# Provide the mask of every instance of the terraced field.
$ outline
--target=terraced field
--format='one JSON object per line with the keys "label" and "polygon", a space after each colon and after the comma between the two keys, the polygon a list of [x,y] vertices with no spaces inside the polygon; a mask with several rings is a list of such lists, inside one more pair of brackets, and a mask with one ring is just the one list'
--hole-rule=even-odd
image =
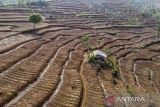
{"label": "terraced field", "polygon": [[[53,15],[52,19],[47,19],[42,23],[36,26],[36,30],[32,30],[32,24],[28,21],[29,9],[26,8],[22,9],[19,8],[7,9],[0,8],[0,106],[3,107],[107,107],[106,97],[114,95],[117,97],[129,97],[133,96],[142,97],[146,100],[143,102],[132,102],[116,101],[114,104],[115,107],[160,107],[160,37],[157,36],[157,30],[155,26],[137,25],[122,25],[129,20],[120,19],[105,15],[100,12],[96,11],[91,7],[80,0],[55,0],[48,2],[45,9],[43,8],[35,11],[42,13],[44,17]],[[97,73],[97,68],[86,62],[85,54],[88,52],[88,44],[95,48],[92,50],[101,49],[110,49],[113,55],[117,57],[119,70],[118,78],[114,78],[110,69],[104,69],[101,73]],[[81,37],[86,34],[91,36],[88,41],[82,41]],[[82,14],[82,12],[89,14],[85,16],[76,14]],[[116,81],[116,84],[112,81]]]}

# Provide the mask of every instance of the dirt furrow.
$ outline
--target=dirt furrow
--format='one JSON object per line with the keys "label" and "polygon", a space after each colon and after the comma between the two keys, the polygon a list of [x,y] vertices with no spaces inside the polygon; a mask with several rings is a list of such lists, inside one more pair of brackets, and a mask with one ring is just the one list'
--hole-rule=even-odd
{"label": "dirt furrow", "polygon": [[[147,104],[148,107],[151,102],[156,106],[160,105],[159,104],[159,100],[158,99],[160,98],[159,93],[158,87],[160,89],[159,87],[155,85],[155,84],[159,82],[158,78],[159,78],[160,73],[157,72],[158,69],[160,69],[159,66],[159,64],[154,62],[150,60],[147,61],[147,59],[138,59],[133,63],[134,67],[133,71],[135,78],[138,78],[135,81],[139,84],[136,84],[136,85],[144,90],[143,94],[141,91],[141,93],[140,94],[136,93],[137,96],[143,95],[145,98],[149,103],[148,106]],[[157,73],[156,74],[156,75],[153,74]]]}
{"label": "dirt furrow", "polygon": [[[25,105],[26,104],[30,105],[39,106],[45,102],[48,97],[55,89],[57,85],[60,80],[58,79],[58,75],[61,74],[62,67],[67,59],[69,59],[66,57],[69,57],[68,54],[70,51],[71,53],[74,48],[74,46],[79,44],[80,41],[75,39],[75,41],[69,43],[58,49],[57,53],[56,54],[50,61],[50,62],[43,72],[41,74],[37,80],[38,81],[36,81],[28,87],[17,97],[9,103],[6,107],[13,106],[13,105],[17,107],[19,106],[20,107]],[[34,102],[33,100],[28,100],[33,98],[35,97],[35,98]],[[38,95],[39,97],[40,98],[36,98]],[[58,66],[55,66],[56,64]],[[47,85],[44,84],[47,83]],[[62,58],[61,60],[59,59]],[[54,66],[52,66],[53,64]],[[27,103],[26,101],[27,99]],[[55,70],[56,69],[58,70]]]}
{"label": "dirt furrow", "polygon": [[[138,78],[141,78],[139,79],[140,81],[142,86],[146,89],[148,89],[148,92],[150,92],[150,90],[154,92],[159,93],[160,89],[160,87],[158,87],[159,82],[158,78],[160,74],[160,73],[156,72],[160,69],[159,66],[160,64],[152,61],[150,60],[151,61],[136,60],[134,63],[135,66],[136,64],[134,71]],[[142,80],[145,80],[143,83]],[[157,83],[157,88],[156,86]],[[139,72],[140,71],[142,72]],[[154,88],[151,88],[152,87]]]}
{"label": "dirt furrow", "polygon": [[14,48],[18,47],[18,46],[31,41],[36,39],[38,39],[34,37],[27,35],[29,36],[25,35],[16,35],[18,36],[14,36],[10,37],[0,40],[0,54],[2,54],[11,50]]}
{"label": "dirt furrow", "polygon": [[[49,61],[51,57],[53,57],[58,49],[59,48],[66,43],[67,43],[73,40],[73,38],[70,38],[66,40],[62,40],[60,39],[50,43],[48,43],[44,45],[33,55],[26,60],[18,64],[13,68],[8,71],[5,75],[1,76],[0,80],[3,80],[0,82],[0,86],[2,87],[0,90],[2,91],[0,104],[2,105],[7,102],[11,100],[12,98],[18,94],[18,91],[20,91],[24,89],[31,83],[32,83],[36,80],[38,76],[43,70]],[[15,75],[17,74],[13,72],[21,72],[21,74],[26,73],[27,71],[27,73],[26,77],[24,81],[18,79],[22,76],[24,75]],[[20,80],[14,84],[12,82],[15,80]],[[14,78],[10,77],[11,75],[18,78]],[[5,88],[8,87],[12,87],[8,89]],[[9,79],[4,79],[6,78],[11,78]],[[10,81],[10,79],[13,80],[13,81]],[[34,75],[32,74],[35,73]],[[10,93],[12,94],[7,94]],[[3,87],[4,86],[6,87]]]}
{"label": "dirt furrow", "polygon": [[43,43],[45,41],[39,40],[33,40],[35,41],[31,41],[21,45],[16,48],[13,49],[6,53],[0,55],[0,64],[1,62],[0,67],[0,72],[1,72],[8,69],[9,68],[13,65],[20,61],[21,60],[26,58],[33,54]]}
{"label": "dirt furrow", "polygon": [[85,107],[92,106],[96,105],[97,107],[100,106],[104,106],[104,98],[101,85],[98,79],[96,69],[97,68],[93,69],[94,68],[89,65],[90,64],[85,63],[83,67],[83,71],[82,72],[83,78],[85,82],[86,87],[85,92],[86,90],[84,97],[84,99],[81,105],[81,107]]}
{"label": "dirt furrow", "polygon": [[[59,40],[64,41],[64,40],[63,36],[62,38],[58,38]],[[72,42],[75,38],[71,40]],[[77,36],[76,38],[78,38]]]}
{"label": "dirt furrow", "polygon": [[[68,61],[65,63],[61,76],[61,80],[55,91],[47,102],[43,105],[44,107],[48,106],[67,106],[67,103],[64,103],[68,101],[68,106],[71,105],[69,106],[73,105],[71,106],[77,106],[80,96],[79,96],[81,92],[81,86],[82,88],[81,82],[78,75],[78,71],[77,71],[79,68],[79,63],[74,61],[74,63],[72,62],[71,61],[72,56],[75,51],[74,49],[74,51],[70,53]],[[60,100],[58,103],[57,100],[60,99]],[[63,97],[63,95],[65,96],[67,97]],[[64,92],[68,91],[67,92],[67,93]],[[55,105],[54,104],[55,101]]]}
{"label": "dirt furrow", "polygon": [[[118,39],[114,42],[109,43],[111,44],[106,44],[108,45],[103,47],[105,48],[110,48],[108,49],[113,48],[118,47],[116,48],[123,46],[125,48],[129,47],[128,48],[135,46],[133,45],[137,46],[137,44],[143,42],[152,38],[153,38],[153,36],[149,36],[147,37],[140,37],[138,40],[134,41],[131,40],[135,38],[131,38],[130,41],[126,40],[120,40]],[[145,45],[145,44],[143,45],[144,47]],[[148,44],[146,44],[146,45],[147,45]]]}
{"label": "dirt furrow", "polygon": [[[119,65],[120,69],[124,76],[127,80],[128,82],[129,80],[130,84],[134,83],[133,80],[132,73],[133,69],[132,65],[134,61],[135,60],[139,58],[148,58],[148,59],[153,57],[154,56],[159,54],[155,52],[151,52],[146,50],[140,49],[142,50],[138,50],[141,52],[133,52],[135,53],[132,52],[126,55],[126,56],[119,59]],[[127,73],[128,72],[130,73]]]}
{"label": "dirt furrow", "polygon": [[[105,86],[102,85],[104,85],[100,79],[97,74],[96,68],[92,67],[94,68],[94,70],[92,69],[91,71],[91,65],[87,64],[87,63],[84,58],[82,65],[81,66],[80,77],[81,75],[81,80],[83,84],[83,94],[81,96],[81,101],[79,105],[80,107],[91,106],[95,106],[93,105],[100,106],[104,106],[104,102],[106,93],[108,90],[107,88],[107,91],[102,89],[104,89]],[[100,44],[96,45],[95,46],[95,50],[97,47],[97,49],[105,44],[107,44],[105,39],[105,41],[102,40],[104,39],[102,39]],[[89,66],[90,66],[90,69],[84,67]],[[91,78],[95,77],[94,78],[94,79]],[[89,74],[91,73],[92,75]],[[99,91],[96,91],[97,90]]]}
{"label": "dirt furrow", "polygon": [[[108,42],[105,42],[107,43],[103,45],[99,48],[112,48],[121,46],[130,45],[141,42],[147,39],[152,38],[154,38],[152,36],[142,37],[141,37],[137,35],[138,36],[131,36],[119,38],[110,38],[112,39]],[[128,41],[133,39],[134,40],[136,38],[140,38],[142,39],[133,42],[132,40],[132,42]],[[125,41],[125,43],[122,42]]]}
{"label": "dirt furrow", "polygon": [[[0,56],[0,106],[3,107],[105,107],[131,107],[159,107],[160,103],[160,46],[160,39],[158,36],[157,22],[154,18],[146,17],[140,12],[135,11],[135,9],[130,8],[130,11],[126,10],[128,6],[123,0],[117,1],[109,1],[102,2],[103,8],[94,1],[70,0],[54,0],[50,1],[46,1],[46,4],[40,7],[37,5],[32,6],[32,3],[30,6],[36,13],[40,13],[44,19],[43,22],[36,25],[36,29],[32,29],[32,23],[29,22],[26,16],[30,14],[30,9],[21,7],[12,7],[0,9]],[[97,66],[88,62],[89,57],[86,56],[94,50],[111,51],[111,58],[106,51],[110,67],[99,70]],[[127,100],[134,100],[138,97],[144,97],[145,102],[133,101],[124,101]],[[118,97],[123,101],[116,101]],[[117,70],[117,75],[114,74],[114,70]],[[108,7],[106,11],[106,6]]]}
{"label": "dirt furrow", "polygon": [[38,35],[43,35],[49,32],[57,32],[63,30],[72,30],[70,28],[64,27],[59,27],[55,28],[48,28],[38,31],[37,32]]}
{"label": "dirt furrow", "polygon": [[[71,53],[71,56],[69,57],[74,58],[74,60],[72,60],[71,59],[68,61],[68,63],[66,63],[67,65],[65,67],[63,72],[63,75],[61,75],[62,77],[61,79],[63,79],[63,85],[59,85],[59,87],[57,88],[58,91],[56,91],[52,94],[52,96],[51,96],[49,101],[45,103],[45,105],[44,106],[47,106],[47,103],[48,103],[49,106],[53,106],[53,104],[56,104],[54,106],[58,105],[57,106],[63,105],[63,106],[67,106],[67,103],[64,102],[68,102],[70,104],[68,105],[69,106],[69,105],[72,105],[72,106],[75,105],[76,106],[77,105],[78,106],[78,103],[80,99],[80,94],[82,89],[82,86],[81,86],[83,84],[79,83],[80,82],[80,77],[79,74],[77,74],[79,71],[80,70],[80,65],[81,65],[82,59],[81,57],[76,60],[75,61],[77,54],[79,55],[81,53],[81,56],[83,56],[83,51],[86,50],[87,47],[85,47],[85,49],[81,47],[85,46],[85,44],[83,44],[76,47],[76,51],[75,52]],[[73,81],[73,85],[75,84],[76,86],[73,86],[71,85],[72,83],[70,84],[67,81],[69,79],[66,75],[71,75],[69,76],[71,80],[71,78],[73,78],[73,80],[75,80],[75,83],[74,83],[74,81]],[[66,91],[66,88],[70,90],[67,95],[67,93],[65,94],[61,92],[65,92]],[[94,42],[96,39],[93,38],[93,40],[90,41],[94,44],[96,43]],[[75,94],[71,96],[71,94],[69,94],[70,93],[70,91],[76,94]],[[68,96],[69,98],[64,98],[64,97],[62,97],[63,94],[64,96]],[[57,100],[60,98],[61,100],[58,103]],[[73,88],[75,87],[75,90],[73,89],[72,88],[70,89],[70,87],[73,87]],[[75,84],[77,80],[78,84],[77,85]],[[72,77],[72,75],[74,75],[74,78]],[[78,93],[77,92],[75,92],[77,89]],[[73,100],[73,98],[77,98]],[[73,72],[71,72],[72,70]],[[75,78],[77,78],[76,80]],[[69,85],[70,87],[68,87]],[[67,87],[66,87],[67,84]],[[73,63],[73,62],[75,62]],[[78,70],[76,71],[76,70]],[[71,72],[71,74],[70,73]],[[78,87],[80,87],[78,88]],[[59,89],[61,89],[59,90]],[[81,51],[80,50],[81,50]],[[67,65],[68,65],[68,66]],[[70,71],[70,72],[69,71]],[[73,74],[72,74],[73,73]],[[77,75],[77,76],[76,76]],[[71,76],[71,77],[70,76]],[[79,81],[79,82],[78,82]],[[79,84],[79,85],[78,85]],[[80,84],[81,84],[81,85]],[[80,86],[79,86],[80,85]],[[66,87],[66,88],[65,88]],[[68,87],[68,88],[67,87]],[[77,88],[76,87],[77,87]],[[79,91],[78,90],[79,90]],[[79,93],[79,94],[78,93]],[[72,99],[72,100],[71,100]]]}

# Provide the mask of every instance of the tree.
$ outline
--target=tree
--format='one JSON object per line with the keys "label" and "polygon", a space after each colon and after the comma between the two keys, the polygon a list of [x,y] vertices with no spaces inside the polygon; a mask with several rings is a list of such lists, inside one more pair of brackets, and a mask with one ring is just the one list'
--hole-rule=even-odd
{"label": "tree", "polygon": [[18,4],[18,6],[22,7],[25,6],[26,2],[25,0],[17,0]]}
{"label": "tree", "polygon": [[33,27],[35,30],[35,25],[43,21],[42,16],[40,14],[34,13],[30,15],[29,18],[29,20],[32,24],[33,22]]}

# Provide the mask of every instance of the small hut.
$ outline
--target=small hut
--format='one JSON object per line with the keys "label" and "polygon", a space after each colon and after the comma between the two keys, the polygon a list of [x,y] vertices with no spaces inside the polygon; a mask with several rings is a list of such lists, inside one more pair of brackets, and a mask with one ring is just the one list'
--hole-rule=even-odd
{"label": "small hut", "polygon": [[105,61],[107,57],[106,53],[102,51],[98,50],[94,50],[96,51],[93,51],[93,55],[97,58],[96,59],[103,61]]}

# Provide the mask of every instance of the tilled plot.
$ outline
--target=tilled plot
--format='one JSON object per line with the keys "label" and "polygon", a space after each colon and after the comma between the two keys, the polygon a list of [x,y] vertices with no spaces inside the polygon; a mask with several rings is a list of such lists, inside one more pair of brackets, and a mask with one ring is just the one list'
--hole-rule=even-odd
{"label": "tilled plot", "polygon": [[[45,102],[45,101],[52,92],[56,87],[59,81],[60,81],[60,77],[59,76],[63,70],[64,63],[65,63],[69,56],[69,52],[70,52],[75,49],[74,48],[75,45],[79,44],[80,41],[79,40],[75,40],[75,41],[68,43],[70,44],[65,45],[59,49],[55,57],[53,57],[51,61],[46,68],[37,81],[30,87],[29,87],[23,92],[27,94],[19,98],[17,98],[21,100],[17,101],[15,105],[18,106],[22,106],[26,104],[24,103],[30,103],[32,105],[38,105]],[[36,98],[35,99],[33,102],[32,98]],[[61,59],[58,58],[62,57],[61,58]],[[37,97],[38,95],[38,99]]]}
{"label": "tilled plot", "polygon": [[29,35],[25,35],[17,34],[19,35],[7,37],[3,39],[0,40],[0,53],[6,52],[6,51],[10,50],[10,49],[15,47],[19,45],[32,40],[35,39],[33,36]]}
{"label": "tilled plot", "polygon": [[5,70],[11,66],[12,65],[24,58],[29,56],[37,50],[37,48],[39,48],[42,44],[43,43],[45,42],[41,40],[33,40],[33,41],[23,44],[14,49],[9,51],[9,52],[6,53],[1,55],[0,58],[0,63],[1,61],[0,67],[1,69],[0,70],[1,72]]}
{"label": "tilled plot", "polygon": [[[64,1],[59,0],[50,2],[49,9],[56,11],[61,13],[54,17],[57,22],[51,20],[50,23],[45,26],[39,27],[34,31],[31,32],[27,31],[26,34],[20,34],[22,30],[18,30],[13,34],[12,30],[20,29],[18,28],[13,28],[15,23],[17,24],[25,24],[25,14],[10,12],[8,14],[2,13],[1,22],[16,22],[11,25],[7,25],[1,29],[0,46],[0,106],[9,107],[87,107],[103,107],[108,103],[105,98],[112,96],[119,96],[123,97],[132,96],[143,96],[147,102],[133,102],[127,103],[123,101],[114,103],[115,107],[123,106],[134,107],[145,107],[153,105],[159,107],[160,78],[159,80],[160,74],[158,71],[160,71],[160,38],[156,36],[156,30],[150,27],[122,26],[107,26],[107,18],[100,14],[95,13],[88,8],[88,7],[78,0],[77,1],[63,0]],[[119,70],[118,78],[113,77],[111,69],[104,69],[101,73],[97,72],[97,67],[88,63],[86,60],[85,55],[87,54],[89,45],[93,46],[93,50],[100,49],[110,49],[113,55],[117,58]],[[92,14],[87,17],[86,16],[80,17],[74,17],[79,13],[84,11]],[[90,35],[90,40],[85,42],[79,38],[83,35]],[[71,14],[74,19],[69,19],[67,14]],[[127,86],[134,88],[131,93]],[[12,17],[6,17],[13,14],[13,21],[9,19]]]}
{"label": "tilled plot", "polygon": [[[65,41],[60,40],[58,41],[57,39],[57,41],[49,43],[48,43],[44,45],[31,56],[25,60],[15,65],[14,64],[14,68],[10,69],[4,73],[1,77],[2,81],[3,80],[1,84],[3,87],[1,90],[3,94],[3,99],[1,100],[1,104],[9,99],[17,93],[21,86],[21,88],[22,88],[29,83],[33,82],[36,78],[39,73],[43,70],[45,66],[53,55],[55,54],[59,47],[65,43]],[[7,88],[7,86],[9,89],[10,90],[5,90],[5,92],[4,93],[3,88]],[[22,75],[18,74],[20,73],[24,74]],[[8,95],[7,93],[13,93]],[[70,40],[66,40],[66,42],[68,41]],[[13,87],[11,88],[10,89],[9,87]]]}
{"label": "tilled plot", "polygon": [[[154,93],[159,93],[159,84],[158,75],[159,65],[156,61],[157,64],[153,63],[151,59],[156,60],[160,53],[155,49],[158,39],[151,35],[146,33],[138,34],[127,33],[129,36],[112,36],[104,33],[92,39],[87,44],[78,38],[81,34],[90,33],[87,31],[81,32],[81,30],[64,30],[60,31],[54,31],[58,33],[52,34],[50,31],[41,35],[42,39],[33,40],[18,46],[0,55],[1,63],[1,75],[0,79],[1,91],[1,105],[5,105],[7,107],[40,106],[59,107],[57,106],[72,107],[78,106],[87,107],[91,107],[95,105],[98,107],[102,107],[106,104],[105,99],[106,95],[111,95],[128,96],[129,94],[126,88],[126,83],[135,87],[135,96],[137,92],[142,92],[145,99],[149,101],[151,100],[147,95],[149,94],[152,98],[156,105],[158,105],[157,101],[154,97]],[[114,54],[118,59],[121,79],[116,79],[117,85],[113,85],[113,79],[112,74],[110,70],[103,70],[102,74],[97,74],[96,68],[84,61],[84,55],[87,49],[86,44],[92,45],[96,49],[100,48],[101,49],[109,48]],[[153,80],[147,80],[149,73],[144,75],[145,71],[141,70],[142,74],[138,71],[145,66],[151,65],[154,67],[148,67],[155,69],[154,78]],[[128,105],[123,102],[114,104],[117,106],[121,106]],[[146,61],[151,61],[141,66],[141,62],[136,62],[141,60],[145,62]],[[136,104],[141,106],[148,105],[146,103]],[[141,42],[143,42],[143,46],[141,46]],[[72,32],[79,32],[76,34]],[[140,46],[136,47],[138,43]],[[93,30],[89,32],[93,33]],[[97,40],[101,43],[96,42]]]}

